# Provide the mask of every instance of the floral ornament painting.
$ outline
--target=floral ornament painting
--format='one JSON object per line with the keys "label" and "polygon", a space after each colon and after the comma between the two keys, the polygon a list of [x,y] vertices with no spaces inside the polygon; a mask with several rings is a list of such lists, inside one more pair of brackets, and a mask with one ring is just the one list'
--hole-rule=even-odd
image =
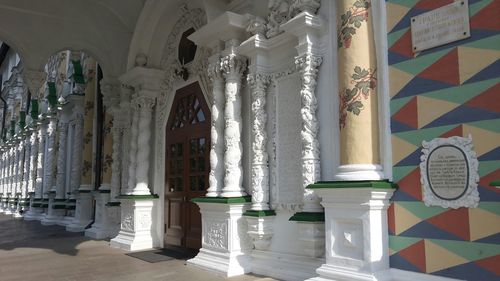
{"label": "floral ornament painting", "polygon": [[356,0],[353,4],[345,13],[341,15],[340,20],[338,31],[338,36],[337,40],[338,44],[338,48],[344,47],[345,49],[349,48],[351,44],[352,36],[356,34],[356,29],[360,28],[363,21],[367,22],[369,13],[367,12],[371,6],[371,2],[368,0]]}
{"label": "floral ornament painting", "polygon": [[346,124],[346,120],[348,112],[350,112],[355,115],[358,116],[364,108],[363,101],[364,100],[368,99],[369,95],[373,92],[377,85],[376,70],[366,69],[356,66],[352,75],[351,84],[354,84],[354,87],[350,89],[348,88],[343,90],[343,91],[340,95],[340,129],[344,128]]}

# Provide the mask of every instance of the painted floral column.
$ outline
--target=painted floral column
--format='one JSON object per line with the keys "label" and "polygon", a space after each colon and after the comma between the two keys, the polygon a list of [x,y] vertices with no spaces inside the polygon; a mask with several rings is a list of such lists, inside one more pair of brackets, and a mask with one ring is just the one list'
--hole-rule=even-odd
{"label": "painted floral column", "polygon": [[113,137],[112,133],[113,123],[113,117],[107,112],[104,117],[103,136],[103,149],[102,156],[103,154],[102,162],[103,160],[102,169],[102,183],[100,189],[111,189],[112,168],[113,160],[112,156],[113,150]]}
{"label": "painted floral column", "polygon": [[247,80],[250,87],[251,95],[251,107],[253,115],[252,122],[252,152],[253,152],[251,165],[252,181],[251,179],[252,201],[252,210],[270,210],[269,201],[269,180],[268,153],[266,148],[268,139],[266,130],[267,120],[266,106],[267,88],[270,83],[270,76],[262,73],[248,74]]}
{"label": "painted floral column", "polygon": [[79,188],[89,190],[93,188],[92,186],[93,145],[92,141],[93,133],[95,90],[94,79],[95,63],[91,58],[86,59],[91,61],[86,63],[88,68],[87,73],[88,73],[86,82],[84,106],[83,140],[83,149],[81,145],[77,150],[83,150],[82,154],[83,161],[81,168],[81,182]]}
{"label": "painted floral column", "polygon": [[338,2],[338,31],[339,89],[340,153],[340,164],[338,178],[342,180],[377,180],[383,177],[380,165],[377,90],[377,65],[371,7],[371,0],[342,0]]}
{"label": "painted floral column", "polygon": [[242,161],[242,148],[241,137],[242,127],[241,104],[241,88],[242,76],[247,67],[246,58],[234,54],[230,54],[222,59],[222,68],[226,79],[225,90],[225,108],[224,112],[225,126],[224,134],[226,149],[224,155],[224,165],[225,169],[224,186],[221,195],[223,197],[238,197],[246,195],[242,185],[242,181],[243,177],[241,159]]}
{"label": "painted floral column", "polygon": [[208,75],[213,84],[213,97],[211,111],[211,139],[210,162],[209,187],[206,196],[209,197],[215,197],[220,196],[224,180],[224,139],[222,138],[224,135],[224,79],[222,71],[220,58],[218,58],[210,64],[208,71]]}
{"label": "painted floral column", "polygon": [[81,105],[76,104],[74,110],[75,112],[73,113],[74,119],[74,134],[72,148],[73,157],[72,158],[71,168],[70,187],[71,193],[79,189],[81,181],[82,166],[83,146],[84,117],[84,110]]}

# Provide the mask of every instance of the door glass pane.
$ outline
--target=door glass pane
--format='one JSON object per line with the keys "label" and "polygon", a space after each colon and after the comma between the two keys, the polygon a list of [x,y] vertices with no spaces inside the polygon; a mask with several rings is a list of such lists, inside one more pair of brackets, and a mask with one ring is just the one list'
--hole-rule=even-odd
{"label": "door glass pane", "polygon": [[190,183],[190,191],[196,191],[197,189],[197,177],[195,176],[191,176],[189,177]]}
{"label": "door glass pane", "polygon": [[201,176],[199,176],[198,181],[198,190],[200,191],[204,191],[206,189],[205,186],[205,176],[203,175]]}

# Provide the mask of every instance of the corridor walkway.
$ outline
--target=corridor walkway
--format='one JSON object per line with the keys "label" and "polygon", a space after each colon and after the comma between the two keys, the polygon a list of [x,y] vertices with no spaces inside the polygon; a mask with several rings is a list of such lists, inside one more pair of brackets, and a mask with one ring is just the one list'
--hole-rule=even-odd
{"label": "corridor walkway", "polygon": [[146,262],[126,255],[125,251],[110,248],[107,241],[90,240],[79,233],[66,232],[63,227],[55,226],[42,226],[39,221],[28,222],[14,219],[10,216],[0,214],[0,281],[15,281],[19,280],[28,281],[101,281],[130,281],[135,280],[139,281],[160,280],[176,281],[219,280],[249,281],[253,280],[266,281],[274,280],[269,278],[261,278],[249,275],[226,279],[208,272],[184,265],[185,261],[175,259],[153,263]]}

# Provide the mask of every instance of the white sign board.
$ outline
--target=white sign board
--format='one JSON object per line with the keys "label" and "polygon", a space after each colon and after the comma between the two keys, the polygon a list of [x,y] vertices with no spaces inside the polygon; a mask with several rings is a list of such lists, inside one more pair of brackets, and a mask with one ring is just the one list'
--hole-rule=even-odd
{"label": "white sign board", "polygon": [[458,0],[451,4],[442,7],[419,15],[411,18],[411,23],[412,45],[413,52],[418,52],[452,42],[470,37],[470,31],[468,5],[468,0]]}
{"label": "white sign board", "polygon": [[476,207],[479,201],[479,194],[477,190],[477,182],[479,181],[478,168],[478,162],[476,157],[476,153],[472,150],[472,139],[455,136],[448,138],[436,138],[429,142],[424,141],[423,145],[420,168],[421,172],[421,179],[424,189],[424,194],[423,198],[424,202],[427,206],[440,206],[445,208]]}

